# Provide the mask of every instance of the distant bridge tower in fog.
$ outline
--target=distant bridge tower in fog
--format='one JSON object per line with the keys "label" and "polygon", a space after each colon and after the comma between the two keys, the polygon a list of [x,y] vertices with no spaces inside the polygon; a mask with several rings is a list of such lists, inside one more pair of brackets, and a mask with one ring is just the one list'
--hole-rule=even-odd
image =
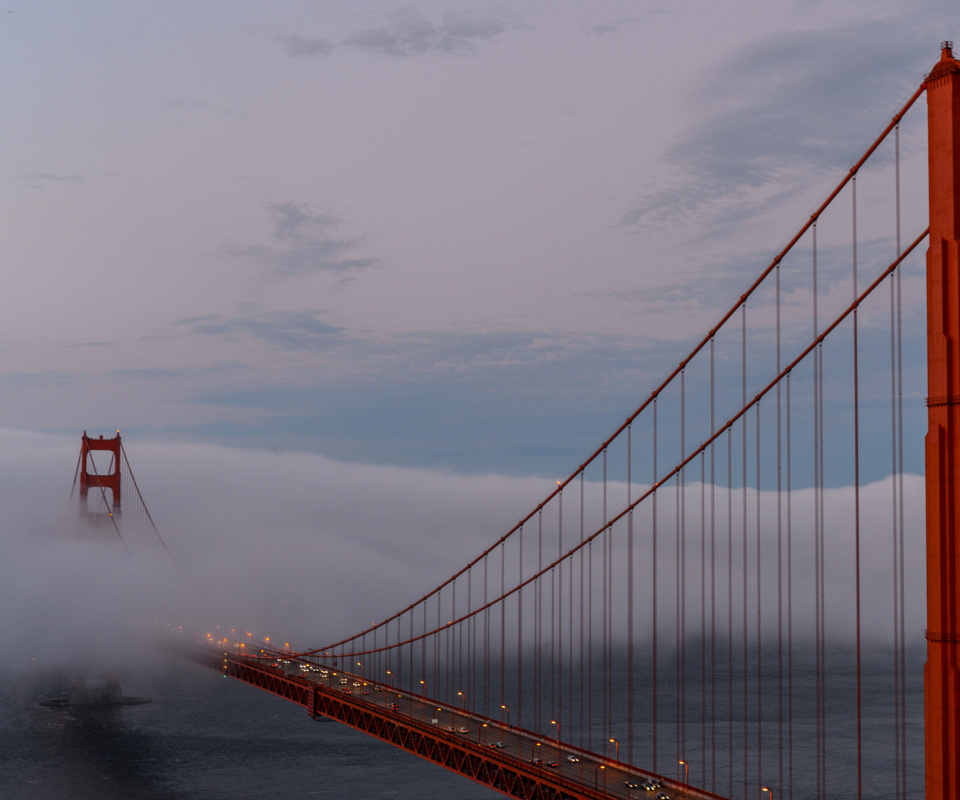
{"label": "distant bridge tower in fog", "polygon": [[[116,514],[120,512],[121,504],[121,474],[120,470],[121,450],[121,438],[118,430],[115,438],[105,439],[102,435],[97,439],[89,438],[84,430],[81,443],[81,450],[75,480],[79,477],[79,500],[82,513],[91,513],[88,504],[88,489],[99,489],[105,505],[108,509],[107,513]],[[93,451],[110,451],[110,463],[105,473],[100,475],[92,455]],[[111,499],[106,497],[106,489],[111,491]]]}
{"label": "distant bridge tower in fog", "polygon": [[[115,437],[105,439],[102,435],[97,438],[90,438],[84,430],[71,493],[72,498],[79,480],[79,516],[95,528],[103,528],[113,531],[126,550],[128,544],[156,539],[166,554],[170,555],[144,501],[125,450],[118,430]],[[123,494],[132,499],[125,514],[122,529],[120,524],[121,498]],[[105,466],[102,459],[99,468],[93,454],[99,451],[109,453],[109,461]],[[121,472],[121,459],[125,468]]]}

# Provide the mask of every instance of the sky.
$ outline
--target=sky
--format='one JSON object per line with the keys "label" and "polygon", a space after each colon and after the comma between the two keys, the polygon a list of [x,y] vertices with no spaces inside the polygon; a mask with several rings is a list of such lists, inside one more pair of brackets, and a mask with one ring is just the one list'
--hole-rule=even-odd
{"label": "sky", "polygon": [[[952,2],[635,3],[301,3],[8,3],[0,27],[0,90],[6,114],[0,149],[0,251],[7,287],[0,316],[0,426],[68,434],[120,429],[132,436],[317,452],[342,460],[522,474],[567,472],[635,406],[786,240],[929,71],[943,41],[960,31],[960,12]],[[923,206],[923,174],[904,170],[904,193]]]}
{"label": "sky", "polygon": [[[243,546],[234,573],[253,581],[265,556],[271,576],[287,562],[264,541],[309,529],[332,473],[343,477],[354,508],[381,508],[363,497],[392,481],[408,481],[425,506],[399,525],[392,506],[366,525],[380,554],[392,542],[442,542],[443,563],[395,588],[404,600],[500,535],[616,428],[765,266],[921,82],[938,57],[941,41],[960,37],[960,5],[932,0],[609,2],[417,3],[351,2],[7,2],[0,10],[0,256],[6,288],[0,301],[0,426],[10,449],[6,471],[45,477],[17,496],[45,504],[39,488],[67,492],[80,434],[121,431],[151,507],[178,542],[229,542],[229,525],[214,526],[205,503],[227,510]],[[909,241],[925,224],[922,112],[903,127],[904,238]],[[923,374],[910,373],[907,469],[919,472]],[[29,524],[14,514],[7,523],[30,569],[43,563]],[[906,274],[905,331],[923,331],[922,284]],[[410,555],[368,556],[347,552],[393,576],[413,570]],[[466,495],[484,512],[461,526],[444,517]],[[290,519],[268,534],[262,511],[281,499]],[[863,252],[890,240],[864,217]],[[274,457],[305,471],[302,483],[269,466]],[[210,524],[192,530],[184,509]],[[234,484],[218,480],[235,464]]]}

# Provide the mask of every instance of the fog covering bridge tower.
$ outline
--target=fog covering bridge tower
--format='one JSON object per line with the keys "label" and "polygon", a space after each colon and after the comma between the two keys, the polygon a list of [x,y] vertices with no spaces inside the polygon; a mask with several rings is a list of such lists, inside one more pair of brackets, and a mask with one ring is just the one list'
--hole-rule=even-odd
{"label": "fog covering bridge tower", "polygon": [[927,567],[927,661],[924,674],[926,787],[926,800],[960,800],[960,673],[957,666],[960,653],[960,442],[960,62],[953,58],[952,43],[944,42],[940,60],[927,78],[929,157],[929,248],[927,256],[928,398],[928,430],[925,446]]}
{"label": "fog covering bridge tower", "polygon": [[[112,514],[119,513],[121,506],[121,474],[120,470],[121,450],[121,438],[118,430],[115,438],[105,439],[102,435],[97,439],[93,439],[84,431],[82,438],[80,458],[78,467],[79,483],[79,498],[81,510],[88,511],[87,498],[89,489],[111,489],[111,498]],[[103,475],[98,471],[91,455],[92,451],[108,451],[111,455],[110,465]]]}

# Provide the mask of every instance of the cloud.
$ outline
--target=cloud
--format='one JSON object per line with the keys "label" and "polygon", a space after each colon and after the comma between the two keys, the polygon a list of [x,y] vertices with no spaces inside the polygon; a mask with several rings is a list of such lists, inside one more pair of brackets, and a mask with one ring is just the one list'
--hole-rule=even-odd
{"label": "cloud", "polygon": [[371,257],[348,257],[364,240],[360,237],[345,237],[333,235],[342,225],[339,216],[329,211],[313,212],[309,205],[292,201],[280,203],[267,202],[273,228],[273,245],[227,246],[228,254],[267,263],[278,275],[293,276],[316,272],[329,272],[341,275],[351,272],[378,266],[378,259]]}
{"label": "cloud", "polygon": [[294,312],[265,312],[248,316],[224,317],[217,315],[209,315],[180,319],[177,324],[188,327],[195,334],[214,337],[229,337],[246,336],[269,343],[285,350],[299,350],[325,348],[342,340],[344,329],[329,324],[318,318],[321,312],[308,310]]}
{"label": "cloud", "polygon": [[281,35],[274,38],[280,43],[285,51],[288,58],[305,57],[316,57],[328,55],[336,48],[335,44],[323,39],[315,38],[309,38],[294,34],[289,35]]}
{"label": "cloud", "polygon": [[418,9],[404,8],[386,14],[384,24],[357,32],[345,38],[342,45],[365,51],[378,52],[397,59],[432,53],[463,56],[475,55],[479,44],[490,41],[508,30],[520,26],[513,15],[507,12],[490,10],[480,14],[446,13],[438,24],[426,19]]}
{"label": "cloud", "polygon": [[664,9],[653,9],[643,14],[639,15],[635,15],[614,19],[604,23],[594,25],[589,28],[589,33],[597,35],[606,35],[619,33],[623,30],[639,24],[647,22],[655,17],[660,16],[669,12]]}
{"label": "cloud", "polygon": [[53,183],[60,184],[67,184],[79,186],[86,186],[86,181],[81,175],[71,174],[37,173],[31,173],[25,175],[17,176],[18,180],[29,182],[38,187],[43,184]]}
{"label": "cloud", "polygon": [[211,108],[210,103],[202,101],[188,101],[182,98],[166,98],[162,100],[162,107],[168,111],[178,112],[186,109],[206,111]]}
{"label": "cloud", "polygon": [[778,33],[741,48],[702,74],[702,79],[691,93],[690,101],[706,112],[701,122],[684,133],[665,156],[673,175],[682,175],[669,186],[652,189],[621,216],[622,226],[655,227],[697,215],[702,219],[722,209],[725,225],[754,216],[761,208],[781,204],[807,185],[812,175],[848,168],[921,79],[930,66],[929,33],[911,20],[887,19],[823,30]]}

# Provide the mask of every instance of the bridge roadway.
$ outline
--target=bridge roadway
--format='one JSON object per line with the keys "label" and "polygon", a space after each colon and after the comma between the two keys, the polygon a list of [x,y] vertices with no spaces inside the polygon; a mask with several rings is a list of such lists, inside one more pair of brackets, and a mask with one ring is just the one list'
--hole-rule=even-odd
{"label": "bridge roadway", "polygon": [[527,800],[598,799],[607,798],[661,800],[723,800],[719,796],[536,733],[384,684],[312,660],[292,657],[289,653],[249,639],[243,642],[215,641],[181,633],[171,646],[180,655],[305,707],[312,717],[328,716],[507,794]]}

